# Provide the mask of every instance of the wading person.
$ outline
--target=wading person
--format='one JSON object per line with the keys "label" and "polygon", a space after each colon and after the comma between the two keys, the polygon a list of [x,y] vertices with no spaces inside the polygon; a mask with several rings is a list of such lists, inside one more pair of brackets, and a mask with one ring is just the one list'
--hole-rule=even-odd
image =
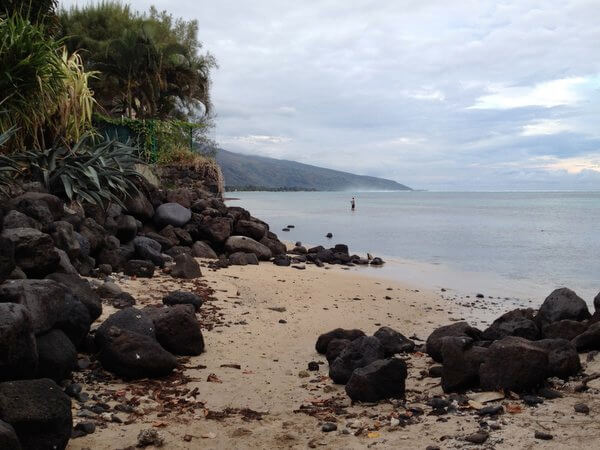
{"label": "wading person", "polygon": [[350,203],[351,203],[351,210],[354,211],[355,209],[355,199],[353,196]]}

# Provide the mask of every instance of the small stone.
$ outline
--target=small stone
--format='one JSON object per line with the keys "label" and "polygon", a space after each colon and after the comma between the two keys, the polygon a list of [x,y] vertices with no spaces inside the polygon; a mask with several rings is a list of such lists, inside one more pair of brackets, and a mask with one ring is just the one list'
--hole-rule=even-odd
{"label": "small stone", "polygon": [[310,376],[308,372],[306,371],[300,371],[298,374],[299,377],[302,378],[306,378]]}
{"label": "small stone", "polygon": [[555,390],[548,388],[543,388],[538,391],[539,395],[544,398],[549,400],[558,398],[562,398],[563,396],[561,393]]}
{"label": "small stone", "polygon": [[483,431],[479,431],[479,432],[474,433],[465,437],[465,441],[475,444],[482,444],[488,439],[489,435],[488,433]]}
{"label": "small stone", "polygon": [[476,293],[476,298],[483,299],[481,298],[485,298],[483,294],[479,293],[477,295]]}
{"label": "small stone", "polygon": [[323,432],[330,432],[335,431],[337,430],[337,426],[335,423],[329,422],[327,422],[323,424],[322,428],[321,428]]}
{"label": "small stone", "polygon": [[75,430],[79,430],[84,432],[87,436],[87,434],[91,434],[95,432],[95,424],[91,422],[81,422],[77,424],[76,424],[74,428]]}
{"label": "small stone", "polygon": [[583,414],[588,415],[590,411],[589,406],[583,403],[578,403],[574,405],[574,408],[575,412]]}
{"label": "small stone", "polygon": [[152,445],[158,447],[162,447],[164,443],[164,439],[157,430],[151,429],[145,429],[140,431],[137,438],[137,447],[144,447]]}
{"label": "small stone", "polygon": [[312,361],[308,363],[308,370],[311,371],[318,371],[319,369],[319,365],[317,362],[313,361]]}
{"label": "small stone", "polygon": [[427,446],[425,450],[440,450],[440,447],[438,446],[432,445],[428,445],[430,446]]}
{"label": "small stone", "polygon": [[535,431],[534,435],[535,439],[546,440],[551,440],[553,439],[553,435],[550,434],[545,432],[539,431]]}
{"label": "small stone", "polygon": [[122,419],[118,416],[114,414],[111,414],[110,418],[113,423],[122,423]]}
{"label": "small stone", "polygon": [[535,406],[535,405],[543,403],[543,399],[537,396],[531,395],[524,395],[522,398],[523,402],[529,406]]}
{"label": "small stone", "polygon": [[82,388],[81,384],[75,383],[68,385],[65,389],[65,393],[71,397],[75,397],[82,392]]}
{"label": "small stone", "polygon": [[326,236],[327,238],[331,239],[333,236],[333,234],[331,233],[327,233]]}
{"label": "small stone", "polygon": [[281,319],[277,322],[281,324],[285,324],[288,322],[284,319]]}
{"label": "small stone", "polygon": [[478,411],[478,415],[483,416],[489,415],[491,416],[499,414],[503,412],[503,408],[500,404],[496,406],[488,406],[483,408]]}
{"label": "small stone", "polygon": [[428,376],[432,378],[441,378],[442,374],[442,367],[441,365],[437,365],[429,368],[428,372]]}

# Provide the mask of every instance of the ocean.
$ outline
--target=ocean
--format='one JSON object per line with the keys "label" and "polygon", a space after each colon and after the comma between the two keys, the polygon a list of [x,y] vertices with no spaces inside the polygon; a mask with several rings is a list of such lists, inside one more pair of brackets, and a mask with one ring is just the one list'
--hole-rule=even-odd
{"label": "ocean", "polygon": [[[355,269],[379,276],[412,283],[422,287],[451,289],[461,293],[474,293],[532,300],[539,304],[555,287],[566,286],[574,290],[590,304],[600,289],[600,192],[414,192],[229,192],[227,205],[239,205],[251,211],[253,215],[265,221],[282,240],[328,246],[338,243],[348,244],[352,253],[363,254],[367,252],[384,258],[387,262],[383,269],[367,268]],[[353,195],[356,199],[356,210],[351,212],[350,201]],[[286,225],[295,225],[289,232],[281,231]],[[324,236],[329,232],[334,233],[331,240]]]}

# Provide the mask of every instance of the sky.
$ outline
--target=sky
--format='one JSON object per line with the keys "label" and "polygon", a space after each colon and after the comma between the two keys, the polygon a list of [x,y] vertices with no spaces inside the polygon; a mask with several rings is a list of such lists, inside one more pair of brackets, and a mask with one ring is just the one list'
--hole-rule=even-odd
{"label": "sky", "polygon": [[[517,0],[513,1],[427,0],[304,0],[204,1],[192,0],[130,0],[132,7],[146,11],[152,4],[177,16],[200,21],[199,37],[205,49],[215,56],[220,67],[213,73],[212,95],[216,114],[213,136],[222,148],[238,152],[293,160],[330,168],[393,179],[417,189],[444,190],[600,190],[600,0]],[[64,6],[87,1],[61,0]]]}

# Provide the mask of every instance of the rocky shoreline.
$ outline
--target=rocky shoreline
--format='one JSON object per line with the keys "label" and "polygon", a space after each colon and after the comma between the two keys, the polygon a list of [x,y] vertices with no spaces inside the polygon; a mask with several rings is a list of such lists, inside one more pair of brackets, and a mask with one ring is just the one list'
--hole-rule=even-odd
{"label": "rocky shoreline", "polygon": [[[162,419],[183,413],[198,420],[241,420],[248,423],[265,422],[267,411],[241,404],[211,410],[188,372],[202,370],[210,346],[205,333],[227,333],[229,328],[249,326],[246,317],[233,322],[228,315],[245,306],[239,290],[219,299],[219,288],[209,286],[210,276],[239,278],[246,270],[266,274],[292,267],[303,271],[274,272],[276,283],[294,280],[295,285],[274,290],[271,299],[285,298],[297,289],[308,290],[311,277],[325,276],[322,267],[384,264],[379,258],[353,256],[346,245],[306,248],[299,242],[289,250],[267,226],[241,207],[227,207],[221,199],[201,189],[158,190],[149,185],[122,206],[79,208],[32,186],[2,204],[0,256],[0,447],[10,449],[66,448],[101,429],[126,426],[139,431],[137,443],[124,445],[108,441],[105,449],[165,444],[160,430],[170,424]],[[349,309],[346,317],[331,318],[332,332],[316,321],[311,326],[320,333],[312,361],[307,361],[298,376],[333,396],[306,404],[296,397],[294,413],[317,419],[319,433],[379,439],[383,429],[393,431],[423,423],[422,415],[441,417],[472,411],[480,426],[460,442],[478,445],[491,443],[504,415],[560,400],[567,391],[597,394],[596,374],[584,368],[595,366],[600,345],[600,296],[595,301],[594,315],[575,293],[565,288],[554,291],[537,310],[519,309],[505,313],[482,331],[461,320],[435,329],[427,336],[408,335],[399,318],[392,320],[388,308],[406,309],[389,294],[372,300],[384,303],[364,310],[382,309],[372,337],[359,327],[344,330],[345,321],[356,322],[357,307]],[[369,425],[347,409],[356,403],[366,417],[382,405],[392,405],[392,412]],[[410,391],[414,380],[439,380],[440,391],[425,398]],[[154,405],[151,427],[137,430],[146,400]],[[595,416],[596,406],[578,401],[572,413]],[[550,440],[555,436],[544,428],[535,429],[535,440]],[[244,361],[223,362],[219,367],[240,372]],[[223,382],[216,371],[202,377],[215,387]],[[193,435],[184,435],[177,448],[194,448]],[[270,305],[271,313],[286,313],[288,306]],[[329,377],[321,374],[325,361],[316,355],[323,354],[329,366]],[[263,312],[248,310],[246,314],[262,319]],[[236,336],[229,344],[238,347],[243,336]],[[331,298],[346,288],[337,284]],[[354,296],[348,301],[361,303],[364,297]],[[288,320],[280,318],[276,324],[287,327]],[[262,279],[265,290],[274,281]],[[258,261],[272,261],[271,269]],[[286,359],[285,347],[278,354]],[[254,333],[269,333],[268,327]],[[350,273],[346,283],[356,278]]]}

